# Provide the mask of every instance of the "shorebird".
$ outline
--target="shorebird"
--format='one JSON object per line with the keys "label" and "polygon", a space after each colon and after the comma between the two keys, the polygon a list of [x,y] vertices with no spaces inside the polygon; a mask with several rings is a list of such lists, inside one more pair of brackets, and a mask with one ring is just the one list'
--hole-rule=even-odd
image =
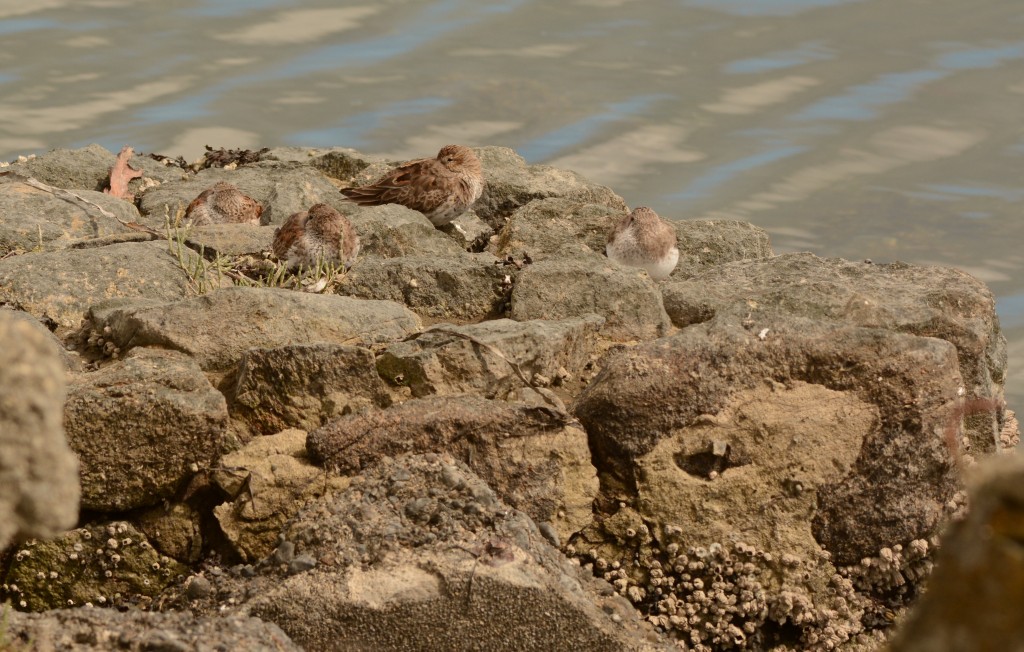
{"label": "shorebird", "polygon": [[308,210],[292,214],[275,232],[272,247],[273,253],[291,269],[301,267],[308,269],[316,267],[319,263],[351,265],[359,251],[360,246],[359,239],[348,218],[329,205],[321,203],[311,206]]}
{"label": "shorebird", "polygon": [[233,185],[227,182],[219,181],[196,197],[189,205],[186,210],[185,219],[191,221],[192,226],[198,226],[210,224],[235,223],[259,224],[260,219],[263,209],[262,205],[244,194]]}
{"label": "shorebird", "polygon": [[375,206],[385,204],[400,204],[423,213],[436,226],[447,224],[467,210],[480,197],[484,185],[481,164],[476,155],[467,147],[456,145],[447,145],[440,150],[436,158],[427,158],[411,161],[400,166],[370,185],[341,189],[342,193],[351,201],[364,206]]}
{"label": "shorebird", "polygon": [[676,232],[672,225],[658,216],[654,210],[646,207],[638,207],[619,221],[607,237],[606,254],[609,259],[626,266],[639,267],[647,271],[650,277],[656,281],[666,279],[675,268],[679,257],[679,251],[676,245],[677,237]]}

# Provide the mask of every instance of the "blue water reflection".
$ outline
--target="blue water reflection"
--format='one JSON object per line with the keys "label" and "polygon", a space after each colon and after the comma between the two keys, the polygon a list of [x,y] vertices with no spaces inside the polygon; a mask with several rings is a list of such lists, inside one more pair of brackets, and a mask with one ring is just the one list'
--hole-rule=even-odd
{"label": "blue water reflection", "polygon": [[286,142],[299,146],[324,146],[330,144],[358,148],[368,146],[368,138],[371,133],[381,127],[389,120],[397,117],[431,113],[447,107],[451,104],[451,100],[438,97],[427,97],[406,101],[396,102],[375,110],[349,116],[336,126],[301,131],[286,136]]}
{"label": "blue water reflection", "polygon": [[684,0],[684,4],[695,7],[713,10],[717,10],[740,16],[784,16],[796,14],[807,10],[844,4],[861,1],[862,0]]}
{"label": "blue water reflection", "polygon": [[828,50],[819,42],[808,42],[795,49],[768,53],[762,56],[734,61],[724,65],[724,71],[729,74],[755,74],[794,67],[815,61],[828,60],[834,58],[834,54]]}

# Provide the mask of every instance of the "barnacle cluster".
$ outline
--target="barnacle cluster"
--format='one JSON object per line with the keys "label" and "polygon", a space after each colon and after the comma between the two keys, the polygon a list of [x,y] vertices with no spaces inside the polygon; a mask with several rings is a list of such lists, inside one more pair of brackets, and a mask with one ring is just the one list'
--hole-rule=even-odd
{"label": "barnacle cluster", "polygon": [[877,556],[863,558],[860,564],[842,568],[841,573],[850,579],[858,590],[871,593],[907,599],[914,597],[919,587],[919,583],[930,575],[933,564],[930,552],[937,546],[937,536],[930,545],[927,540],[921,539],[912,540],[906,547],[899,544],[882,548]]}
{"label": "barnacle cluster", "polygon": [[0,586],[0,600],[8,598],[17,609],[37,611],[61,607],[90,605],[95,606],[144,605],[170,582],[184,572],[184,567],[167,557],[160,555],[133,526],[126,522],[117,521],[87,526],[71,531],[56,539],[44,542],[29,540],[15,550]]}
{"label": "barnacle cluster", "polygon": [[571,544],[566,551],[614,586],[615,591],[629,599],[656,628],[675,636],[684,649],[702,652],[717,650],[747,650],[789,645],[802,650],[833,650],[862,631],[863,598],[855,593],[854,582],[834,571],[826,551],[819,551],[818,559],[806,559],[793,554],[777,555],[742,541],[714,542],[706,546],[686,544],[682,529],[667,526],[660,542],[651,537],[646,525],[627,528],[626,533],[641,545],[618,559],[606,558],[608,548],[578,550]]}

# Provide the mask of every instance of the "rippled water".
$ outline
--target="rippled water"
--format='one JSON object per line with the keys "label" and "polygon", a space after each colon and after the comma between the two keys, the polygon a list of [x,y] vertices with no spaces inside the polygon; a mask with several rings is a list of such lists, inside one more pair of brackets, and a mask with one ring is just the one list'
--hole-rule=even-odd
{"label": "rippled water", "polygon": [[747,219],[770,231],[776,251],[809,250],[821,255],[955,265],[988,282],[999,297],[999,310],[1011,347],[1010,402],[1019,407],[1024,399],[1024,174],[1024,14],[1019,0],[508,0],[398,0],[339,6],[328,1],[218,0],[170,3],[111,0],[0,0],[0,158],[97,142],[114,150],[127,143],[141,150],[197,157],[204,146],[343,145],[400,158],[428,155],[447,142],[511,145],[531,161],[569,167],[612,187],[632,205],[644,204],[675,218],[723,216]]}

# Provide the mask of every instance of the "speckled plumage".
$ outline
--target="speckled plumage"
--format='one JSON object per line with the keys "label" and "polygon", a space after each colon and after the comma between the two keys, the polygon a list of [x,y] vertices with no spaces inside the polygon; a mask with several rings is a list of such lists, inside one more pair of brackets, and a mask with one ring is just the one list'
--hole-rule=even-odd
{"label": "speckled plumage", "polygon": [[620,264],[645,269],[653,280],[663,280],[669,276],[678,262],[679,254],[676,231],[672,225],[661,218],[650,208],[638,207],[620,220],[609,234],[606,247],[606,254],[608,258]]}
{"label": "speckled plumage", "polygon": [[329,205],[321,203],[314,205],[305,211],[292,214],[275,232],[272,248],[275,255],[290,268],[302,267],[313,268],[321,261],[330,264],[342,264],[349,267],[357,256],[360,246],[359,239],[349,219]]}
{"label": "speckled plumage", "polygon": [[447,224],[467,210],[481,195],[484,184],[480,161],[469,148],[457,145],[447,145],[440,150],[436,158],[424,158],[405,163],[370,185],[343,189],[342,193],[351,201],[364,206],[375,206],[385,204],[400,204],[423,213],[436,226]]}
{"label": "speckled plumage", "polygon": [[185,219],[195,226],[211,224],[242,223],[258,225],[263,211],[263,205],[244,194],[228,182],[220,181],[204,191],[191,202],[186,210]]}

